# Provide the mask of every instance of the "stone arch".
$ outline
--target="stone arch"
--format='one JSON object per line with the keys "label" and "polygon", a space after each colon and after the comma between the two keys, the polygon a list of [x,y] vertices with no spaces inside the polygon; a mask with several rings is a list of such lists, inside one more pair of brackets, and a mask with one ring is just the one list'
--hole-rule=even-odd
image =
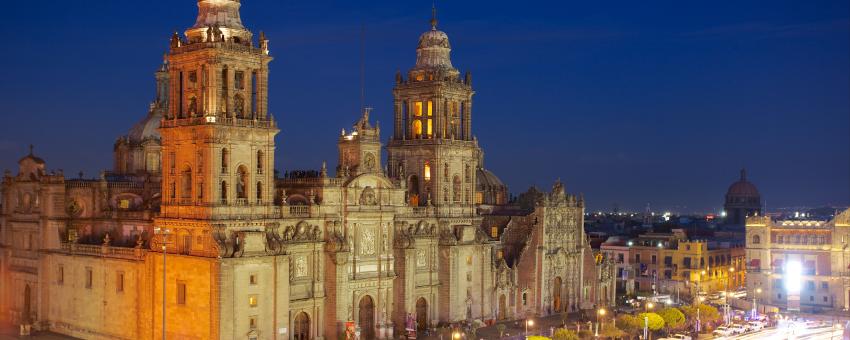
{"label": "stone arch", "polygon": [[32,300],[32,294],[30,285],[27,283],[24,289],[24,301],[21,313],[21,322],[24,324],[29,324],[33,321],[31,320]]}
{"label": "stone arch", "polygon": [[236,189],[237,199],[248,199],[249,175],[248,168],[244,164],[240,164],[237,168],[237,178]]}
{"label": "stone arch", "polygon": [[425,331],[428,326],[428,305],[427,301],[424,297],[420,297],[416,302],[416,331]]}
{"label": "stone arch", "polygon": [[295,340],[310,340],[310,319],[309,315],[305,312],[299,312],[296,316],[293,322],[293,335]]}
{"label": "stone arch", "polygon": [[553,280],[552,295],[553,299],[552,300],[552,310],[557,313],[561,312],[562,307],[561,298],[562,284],[563,282],[560,275]]}
{"label": "stone arch", "polygon": [[752,243],[755,244],[760,244],[760,235],[753,235],[752,238]]}
{"label": "stone arch", "polygon": [[457,203],[461,201],[462,189],[462,184],[460,176],[456,175],[453,178],[452,182],[453,188],[453,201]]}
{"label": "stone arch", "polygon": [[359,312],[358,315],[358,323],[361,329],[361,339],[375,339],[375,306],[373,298],[369,295],[364,295],[360,300],[358,307]]}
{"label": "stone arch", "polygon": [[416,175],[411,175],[408,180],[409,186],[408,184],[409,204],[412,206],[418,206],[420,202],[420,196],[419,177]]}

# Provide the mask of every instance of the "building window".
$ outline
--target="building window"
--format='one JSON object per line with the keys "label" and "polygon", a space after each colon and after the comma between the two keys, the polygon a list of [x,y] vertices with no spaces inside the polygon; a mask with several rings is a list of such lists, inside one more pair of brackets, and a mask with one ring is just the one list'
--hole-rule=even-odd
{"label": "building window", "polygon": [[652,255],[651,258],[651,262],[652,264],[656,264],[657,263],[657,259],[656,255]]}
{"label": "building window", "polygon": [[178,282],[177,285],[177,304],[180,305],[186,305],[186,286],[185,282]]}
{"label": "building window", "polygon": [[527,305],[527,294],[528,294],[527,292],[523,292],[522,295],[522,305],[525,306]]}
{"label": "building window", "polygon": [[635,263],[640,263],[641,258],[640,254],[635,254]]}
{"label": "building window", "polygon": [[467,264],[470,265],[472,264],[473,258],[471,255],[468,255],[466,259]]}
{"label": "building window", "polygon": [[249,317],[249,328],[252,329],[256,329],[257,327],[257,316],[255,315]]}
{"label": "building window", "polygon": [[257,279],[257,274],[251,274],[249,278],[249,283],[252,285],[256,285],[258,280]]}
{"label": "building window", "polygon": [[431,179],[431,168],[429,162],[426,161],[424,167],[424,178],[427,182],[428,181]]}
{"label": "building window", "polygon": [[250,295],[248,299],[249,305],[251,307],[257,307],[258,301],[258,296],[256,295]]}
{"label": "building window", "polygon": [[829,285],[828,282],[822,282],[821,285],[821,289],[823,290],[827,290],[829,289]]}
{"label": "building window", "polygon": [[828,302],[828,298],[827,296],[823,296],[823,302],[826,303]]}
{"label": "building window", "polygon": [[90,289],[92,288],[93,282],[93,275],[92,268],[88,267],[86,268],[85,287],[85,288]]}
{"label": "building window", "polygon": [[234,78],[235,88],[238,89],[244,89],[244,72],[242,71],[235,71],[234,74]]}
{"label": "building window", "polygon": [[124,272],[123,272],[118,271],[116,277],[116,291],[121,294],[124,290],[124,280],[125,276]]}
{"label": "building window", "polygon": [[492,228],[491,226],[491,237],[494,238],[498,238],[499,236],[499,231],[497,226],[493,226]]}
{"label": "building window", "polygon": [[760,236],[758,235],[754,235],[752,238],[752,243],[755,244],[760,244]]}
{"label": "building window", "polygon": [[57,284],[59,285],[63,285],[64,283],[64,267],[63,265],[59,265],[58,267],[57,274]]}

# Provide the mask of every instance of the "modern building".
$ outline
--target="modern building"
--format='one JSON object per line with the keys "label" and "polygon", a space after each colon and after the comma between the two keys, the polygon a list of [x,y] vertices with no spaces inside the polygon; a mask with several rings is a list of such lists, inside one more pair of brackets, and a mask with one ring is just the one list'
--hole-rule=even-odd
{"label": "modern building", "polygon": [[448,36],[437,28],[436,17],[418,42],[416,63],[405,76],[396,75],[394,127],[387,148],[389,163],[382,167],[380,128],[371,123],[366,109],[351,129],[337,138],[339,156],[335,175],[323,164],[319,170],[290,170],[277,177],[273,167],[279,123],[268,110],[269,41],[262,32],[257,37],[241,23],[239,0],[198,0],[198,20],[182,34],[173,34],[168,55],[156,73],[156,98],[147,115],[114,145],[114,169],[92,179],[66,177],[61,171],[52,171],[32,151],[19,161],[18,173],[4,173],[0,203],[0,320],[88,339],[339,339],[358,329],[363,339],[390,338],[410,328],[421,330],[464,320],[489,321],[586,309],[614,302],[613,262],[592,251],[583,232],[584,200],[557,182],[549,192],[530,190],[517,205],[506,205],[507,187],[483,165],[483,153],[472,131],[472,75],[460,73],[451,63]]}
{"label": "modern building", "polygon": [[[758,299],[760,305],[772,306],[787,310],[795,310],[807,312],[828,311],[847,311],[850,307],[850,208],[838,214],[830,220],[803,220],[797,219],[777,220],[764,216],[755,216],[748,218],[746,226],[747,238],[746,253],[748,264],[747,290]],[[759,288],[761,293],[755,294]]]}

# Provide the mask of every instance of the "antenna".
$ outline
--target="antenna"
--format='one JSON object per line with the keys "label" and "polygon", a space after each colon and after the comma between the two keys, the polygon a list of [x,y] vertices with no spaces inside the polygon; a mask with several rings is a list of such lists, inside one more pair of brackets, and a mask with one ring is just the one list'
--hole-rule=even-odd
{"label": "antenna", "polygon": [[360,43],[360,85],[361,89],[360,100],[360,107],[362,111],[365,107],[365,24],[361,22]]}

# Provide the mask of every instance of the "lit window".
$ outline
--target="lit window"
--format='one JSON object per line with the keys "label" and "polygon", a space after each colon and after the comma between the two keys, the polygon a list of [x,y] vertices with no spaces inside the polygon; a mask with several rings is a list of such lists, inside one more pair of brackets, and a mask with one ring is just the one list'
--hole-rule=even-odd
{"label": "lit window", "polygon": [[119,208],[122,209],[129,209],[130,207],[130,200],[128,199],[121,199],[119,202]]}
{"label": "lit window", "polygon": [[248,300],[250,308],[251,307],[256,307],[258,303],[258,299],[257,295],[251,295]]}
{"label": "lit window", "polygon": [[470,265],[472,264],[473,258],[471,255],[468,255],[466,259],[467,264]]}
{"label": "lit window", "polygon": [[428,101],[427,104],[427,116],[432,116],[433,114],[433,105],[432,101]]}
{"label": "lit window", "polygon": [[491,237],[494,238],[498,238],[499,236],[499,231],[497,226],[493,226],[492,228],[491,226]]}
{"label": "lit window", "polygon": [[423,102],[419,101],[415,102],[414,103],[414,115],[420,117],[421,117],[423,112]]}
{"label": "lit window", "polygon": [[429,181],[431,178],[431,168],[429,163],[427,161],[424,166],[424,177],[426,181]]}
{"label": "lit window", "polygon": [[183,282],[178,282],[177,285],[177,304],[180,305],[186,305],[186,284]]}

